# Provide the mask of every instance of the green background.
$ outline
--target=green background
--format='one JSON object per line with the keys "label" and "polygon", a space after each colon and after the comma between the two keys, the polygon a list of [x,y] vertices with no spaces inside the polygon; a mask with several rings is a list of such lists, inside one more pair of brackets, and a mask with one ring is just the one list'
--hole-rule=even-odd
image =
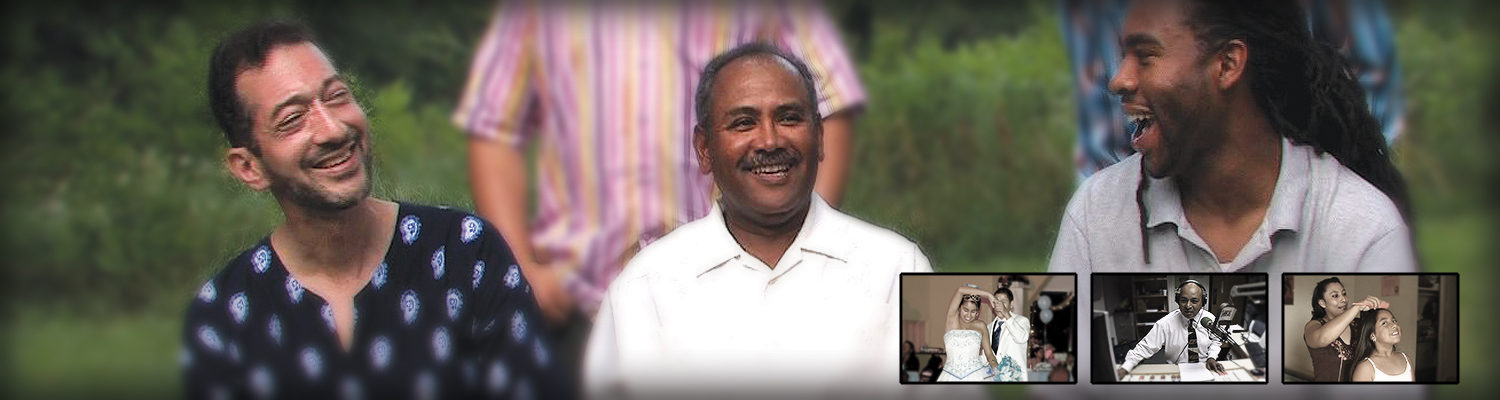
{"label": "green background", "polygon": [[[136,394],[152,397],[176,396],[181,309],[204,278],[279,222],[281,216],[269,196],[240,187],[222,168],[223,140],[207,109],[204,86],[208,53],[221,36],[250,22],[272,17],[298,18],[315,27],[343,72],[352,77],[375,130],[377,196],[470,209],[463,136],[448,120],[477,41],[493,8],[491,1],[381,2],[338,0],[312,3],[167,2],[150,6],[70,1],[6,6],[0,74],[4,121],[0,147],[3,283],[3,396],[13,398]],[[834,2],[828,6],[843,29],[871,101],[856,130],[856,149],[844,207],[848,212],[913,237],[940,271],[1043,271],[1062,209],[1076,184],[1071,158],[1076,133],[1073,91],[1055,3]],[[1496,109],[1494,13],[1479,2],[1390,2],[1407,99],[1407,128],[1393,150],[1413,192],[1420,252],[1427,271],[1461,272],[1462,317],[1461,385],[1439,387],[1439,395],[1488,393],[1495,345],[1483,339],[1498,326],[1471,305],[1492,304],[1494,229],[1496,125],[1485,117]]]}

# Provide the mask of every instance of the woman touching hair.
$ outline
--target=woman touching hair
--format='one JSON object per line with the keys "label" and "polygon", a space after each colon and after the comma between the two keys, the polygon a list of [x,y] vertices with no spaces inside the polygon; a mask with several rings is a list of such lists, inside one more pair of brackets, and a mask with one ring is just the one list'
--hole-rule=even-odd
{"label": "woman touching hair", "polygon": [[1357,302],[1351,301],[1347,296],[1347,292],[1338,277],[1331,277],[1318,282],[1313,291],[1312,302],[1312,318],[1304,326],[1304,340],[1313,363],[1314,382],[1336,382],[1349,380],[1347,373],[1354,360],[1351,345],[1351,324],[1358,313],[1349,310],[1367,311],[1377,308],[1381,301],[1373,295]]}
{"label": "woman touching hair", "polygon": [[946,330],[943,339],[948,358],[937,381],[984,381],[990,379],[994,374],[992,370],[998,366],[993,350],[987,340],[983,340],[987,331],[987,323],[979,318],[981,301],[988,301],[993,308],[1000,304],[993,295],[972,285],[958,287],[947,309]]}

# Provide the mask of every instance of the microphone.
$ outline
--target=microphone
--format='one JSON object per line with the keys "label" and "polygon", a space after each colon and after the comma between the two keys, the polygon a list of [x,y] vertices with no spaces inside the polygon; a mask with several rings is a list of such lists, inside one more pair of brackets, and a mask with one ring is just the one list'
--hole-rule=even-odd
{"label": "microphone", "polygon": [[1220,355],[1225,350],[1230,351],[1232,355],[1239,355],[1243,354],[1244,358],[1250,356],[1239,349],[1239,344],[1232,339],[1228,334],[1214,326],[1211,319],[1208,317],[1204,317],[1199,320],[1199,324],[1204,327],[1205,330],[1222,340],[1223,342],[1231,345],[1230,349],[1224,349],[1220,351]]}
{"label": "microphone", "polygon": [[1199,320],[1200,327],[1201,326],[1210,333],[1222,340],[1228,342],[1233,343],[1233,342],[1229,335],[1215,326],[1209,317],[1204,317]]}
{"label": "microphone", "polygon": [[1229,324],[1230,322],[1237,312],[1237,308],[1229,303],[1221,303],[1221,311],[1216,320],[1223,324]]}

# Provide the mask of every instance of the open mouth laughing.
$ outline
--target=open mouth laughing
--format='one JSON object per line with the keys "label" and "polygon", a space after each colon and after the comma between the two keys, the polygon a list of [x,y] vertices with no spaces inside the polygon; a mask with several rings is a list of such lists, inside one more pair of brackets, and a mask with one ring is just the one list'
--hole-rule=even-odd
{"label": "open mouth laughing", "polygon": [[351,171],[357,164],[357,153],[360,149],[358,141],[352,141],[344,148],[323,156],[311,164],[311,168],[317,171],[337,175],[342,175]]}
{"label": "open mouth laughing", "polygon": [[1156,130],[1150,129],[1156,125],[1154,115],[1146,112],[1131,112],[1127,117],[1127,127],[1131,141],[1132,147],[1139,151],[1153,143],[1156,139],[1155,135],[1148,136],[1149,133],[1155,133]]}

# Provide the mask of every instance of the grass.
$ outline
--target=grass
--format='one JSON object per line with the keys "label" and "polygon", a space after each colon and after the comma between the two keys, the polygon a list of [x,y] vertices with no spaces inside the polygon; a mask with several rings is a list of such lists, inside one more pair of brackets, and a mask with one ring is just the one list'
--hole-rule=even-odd
{"label": "grass", "polygon": [[40,398],[180,398],[177,357],[180,340],[180,311],[84,316],[68,312],[48,313],[33,310],[16,316],[6,329],[6,368],[14,374],[6,379],[5,397],[15,399]]}

